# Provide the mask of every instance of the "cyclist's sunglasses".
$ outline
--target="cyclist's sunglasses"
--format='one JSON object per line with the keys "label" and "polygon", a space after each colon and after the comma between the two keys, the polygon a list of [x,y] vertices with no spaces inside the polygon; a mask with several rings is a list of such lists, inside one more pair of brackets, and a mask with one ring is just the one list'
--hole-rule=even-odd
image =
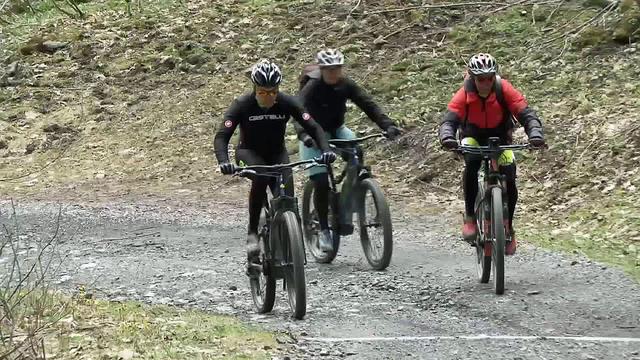
{"label": "cyclist's sunglasses", "polygon": [[266,96],[268,95],[275,96],[277,95],[279,91],[278,89],[266,90],[262,89],[258,89],[257,91],[256,89],[256,94],[260,96]]}
{"label": "cyclist's sunglasses", "polygon": [[495,75],[493,74],[487,74],[485,75],[475,75],[473,76],[474,80],[480,83],[483,83],[493,81],[493,80],[495,77]]}

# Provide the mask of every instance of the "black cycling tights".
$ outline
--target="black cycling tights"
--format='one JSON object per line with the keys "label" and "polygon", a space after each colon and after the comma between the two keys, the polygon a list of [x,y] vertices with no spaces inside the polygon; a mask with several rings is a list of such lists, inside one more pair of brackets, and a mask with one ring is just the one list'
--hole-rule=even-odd
{"label": "black cycling tights", "polygon": [[[463,187],[465,195],[465,208],[467,216],[474,216],[474,212],[475,201],[478,190],[478,172],[483,161],[474,159],[473,160],[467,159],[465,169],[463,176]],[[510,224],[513,224],[513,218],[518,197],[518,193],[516,185],[516,164],[514,163],[507,166],[501,166],[501,172],[506,175],[506,179],[509,211],[509,218]]]}
{"label": "black cycling tights", "polygon": [[[249,219],[248,234],[257,233],[260,218],[261,210],[266,199],[266,189],[269,185],[274,195],[277,184],[277,179],[273,178],[260,177],[256,177],[252,182],[249,198]],[[271,165],[289,163],[289,158],[285,149],[281,153],[264,157],[260,156],[253,151],[248,149],[237,149],[236,154],[236,159],[239,164],[241,160],[246,166],[253,165]],[[285,194],[289,196],[294,196],[294,187],[291,169],[286,169],[282,171],[285,181]]]}
{"label": "black cycling tights", "polygon": [[[317,212],[321,230],[325,230],[329,228],[328,221],[329,197],[330,186],[327,172],[319,174],[311,175],[310,178],[314,183],[314,206]],[[356,146],[357,152],[360,162],[364,164],[364,156],[362,148],[360,146]],[[344,161],[349,161],[349,156],[345,153],[341,154]]]}
{"label": "black cycling tights", "polygon": [[318,215],[319,223],[321,230],[325,230],[329,228],[328,221],[329,194],[330,186],[329,188],[328,173],[322,173],[309,176],[314,183],[314,206],[316,210]]}

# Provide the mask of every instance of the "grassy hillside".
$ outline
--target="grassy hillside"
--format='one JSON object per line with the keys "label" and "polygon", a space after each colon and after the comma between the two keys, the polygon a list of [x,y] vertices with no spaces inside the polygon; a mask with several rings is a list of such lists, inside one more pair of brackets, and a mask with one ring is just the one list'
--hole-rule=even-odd
{"label": "grassy hillside", "polygon": [[[637,206],[639,127],[637,123],[640,69],[636,43],[640,10],[634,2],[611,3],[607,1],[520,1],[515,4],[401,1],[193,1],[143,1],[128,17],[123,1],[91,1],[79,5],[86,17],[75,20],[36,1],[39,11],[2,16],[12,23],[1,28],[0,58],[6,67],[0,86],[0,191],[5,197],[38,194],[62,196],[94,193],[97,188],[101,194],[166,193],[211,195],[223,190],[211,186],[219,182],[211,152],[213,133],[231,99],[250,88],[243,70],[262,57],[277,58],[286,74],[284,90],[294,92],[301,65],[313,61],[313,53],[325,46],[341,48],[346,53],[350,75],[366,86],[408,133],[395,144],[381,144],[369,149],[382,180],[403,180],[388,187],[393,194],[437,193],[438,203],[415,204],[423,208],[442,207],[461,211],[459,182],[462,165],[436,145],[436,132],[441,113],[462,80],[464,60],[477,51],[489,51],[499,59],[502,75],[523,91],[544,122],[550,149],[543,153],[519,154],[521,200],[518,225],[524,238],[556,248],[581,251],[594,258],[623,265],[629,272],[640,273],[640,212]],[[362,131],[372,128],[360,111],[352,111],[350,122]],[[51,54],[41,52],[47,39],[65,47]],[[290,137],[291,147],[295,152],[295,139]]]}

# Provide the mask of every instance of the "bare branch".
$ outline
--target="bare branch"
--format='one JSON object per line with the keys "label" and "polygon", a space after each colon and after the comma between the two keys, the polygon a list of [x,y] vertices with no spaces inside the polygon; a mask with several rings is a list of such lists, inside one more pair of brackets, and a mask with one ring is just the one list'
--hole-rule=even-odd
{"label": "bare branch", "polygon": [[561,0],[557,3],[559,4],[554,9],[549,15],[546,20],[547,24],[551,19],[564,3],[565,1],[566,0]]}
{"label": "bare branch", "polygon": [[[357,0],[357,1],[356,5],[352,8],[348,15],[348,17],[352,17],[351,16],[355,10],[359,7],[362,1],[363,0]],[[639,1],[640,1],[640,0],[637,0]]]}
{"label": "bare branch", "polygon": [[[74,142],[72,140],[57,156],[39,169],[29,172],[23,175],[11,178],[4,178],[0,179],[0,182],[6,181],[9,182],[22,179],[32,175],[40,172],[44,170],[50,166],[62,157],[71,146]],[[54,1],[55,4],[55,0],[51,0]]]}
{"label": "bare branch", "polygon": [[61,7],[60,6],[57,2],[57,0],[51,0],[55,8],[64,14],[72,18],[74,17],[74,14],[65,10]]}
{"label": "bare branch", "polygon": [[514,3],[508,4],[501,7],[495,9],[485,14],[486,15],[494,14],[495,13],[502,11],[514,6],[521,5],[531,0],[521,0]]}
{"label": "bare branch", "polygon": [[395,35],[405,31],[419,24],[415,23],[408,25],[390,33],[382,38],[382,40],[385,40]]}
{"label": "bare branch", "polygon": [[3,4],[0,7],[0,14],[4,9],[7,4],[8,4],[9,0],[5,0]]}
{"label": "bare branch", "polygon": [[66,0],[66,1],[74,10],[77,13],[80,18],[84,18],[85,15],[84,14],[75,2],[74,0]]}
{"label": "bare branch", "polygon": [[387,9],[368,12],[363,13],[363,15],[368,15],[386,13],[397,12],[401,12],[410,10],[423,9],[450,8],[464,7],[473,6],[483,6],[506,5],[510,5],[507,3],[503,3],[495,2],[497,3],[479,2],[470,2],[466,3],[453,3],[449,4],[427,5],[419,5],[411,6],[400,8]]}
{"label": "bare branch", "polygon": [[610,12],[617,7],[617,3],[611,3],[602,9],[595,15],[588,20],[579,25],[574,27],[569,30],[557,35],[546,41],[541,44],[541,48],[545,48],[554,43],[558,40],[570,36],[576,36],[585,30],[588,26],[592,24],[602,17],[606,16]]}

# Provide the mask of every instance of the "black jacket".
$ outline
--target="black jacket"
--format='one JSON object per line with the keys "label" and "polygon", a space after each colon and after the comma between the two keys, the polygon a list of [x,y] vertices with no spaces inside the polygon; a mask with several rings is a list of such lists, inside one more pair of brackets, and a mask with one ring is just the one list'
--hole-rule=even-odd
{"label": "black jacket", "polygon": [[329,145],[322,129],[304,109],[297,99],[284,93],[279,93],[274,106],[268,109],[261,108],[258,104],[254,92],[236,98],[224,115],[222,123],[219,127],[214,140],[215,155],[219,163],[229,162],[228,144],[237,126],[241,127],[238,148],[251,150],[267,158],[281,153],[285,148],[284,139],[288,120],[293,117],[299,126],[311,135],[323,151],[329,151]]}
{"label": "black jacket", "polygon": [[[344,78],[341,82],[336,85],[329,85],[324,82],[319,75],[319,71],[316,71],[307,82],[298,95],[304,106],[322,127],[326,131],[332,134],[343,125],[346,111],[346,104],[347,100],[353,101],[372,120],[383,130],[394,124],[389,118],[376,104],[370,96],[352,80],[348,78]],[[302,127],[295,125],[300,140],[304,139],[305,131]]]}

